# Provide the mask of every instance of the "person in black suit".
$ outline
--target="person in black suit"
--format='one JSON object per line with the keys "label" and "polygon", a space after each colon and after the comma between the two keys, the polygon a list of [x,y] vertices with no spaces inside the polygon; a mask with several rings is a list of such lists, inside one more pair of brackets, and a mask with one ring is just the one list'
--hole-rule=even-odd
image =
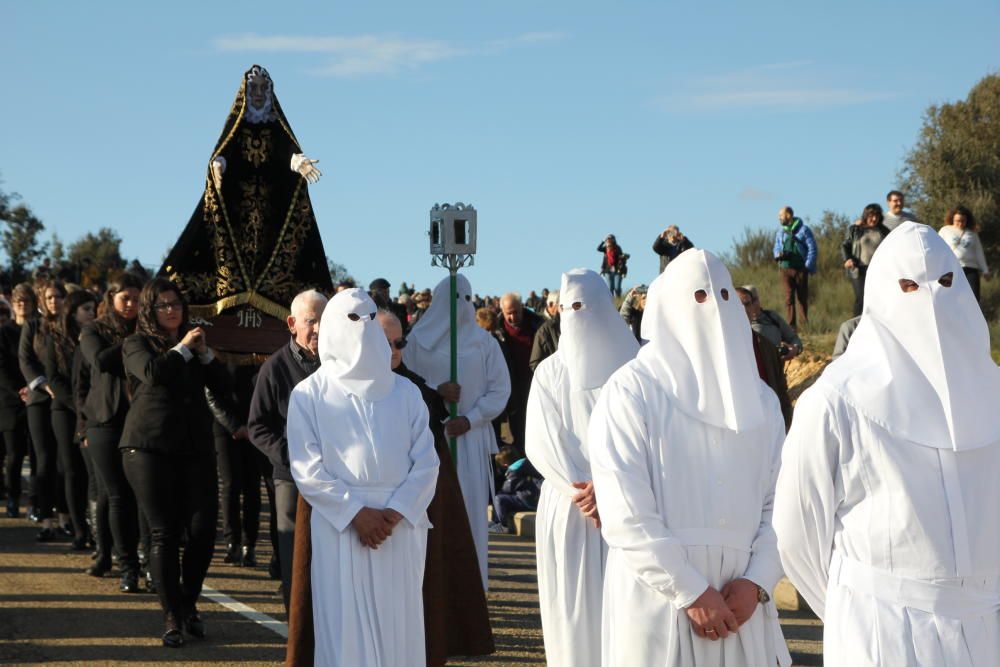
{"label": "person in black suit", "polygon": [[[86,437],[88,454],[97,473],[100,491],[107,493],[108,517],[115,550],[121,571],[120,590],[125,593],[138,592],[139,562],[137,550],[138,538],[138,522],[135,496],[125,476],[118,446],[129,407],[122,353],[122,343],[135,329],[143,280],[134,274],[125,273],[110,282],[105,293],[98,319],[82,328],[80,347],[84,362],[89,367],[90,387],[83,406],[87,419]],[[105,550],[86,573],[96,576],[102,576],[111,570],[111,551]]]}
{"label": "person in black suit", "polygon": [[0,328],[0,429],[6,451],[4,474],[8,493],[6,511],[8,518],[20,517],[21,479],[21,468],[28,449],[28,436],[25,403],[28,391],[26,382],[20,368],[18,357],[18,349],[23,326],[37,311],[37,299],[30,285],[23,283],[16,286],[12,293],[12,305],[13,317]]}
{"label": "person in black suit", "polygon": [[[57,528],[68,524],[67,508],[60,483],[57,454],[57,445],[51,422],[52,399],[54,392],[46,376],[42,358],[66,294],[65,289],[61,282],[56,281],[41,287],[41,316],[29,319],[22,328],[18,351],[19,364],[28,386],[27,413],[28,427],[36,458],[36,476],[35,491],[38,496],[38,507],[42,525],[36,539],[41,542],[50,542],[58,537]],[[57,526],[53,511],[55,508],[59,514]]]}
{"label": "person in black suit", "polygon": [[76,351],[82,326],[92,321],[96,315],[96,301],[93,295],[85,290],[77,290],[67,296],[47,339],[42,359],[49,386],[53,393],[51,408],[52,429],[56,439],[58,459],[63,475],[66,501],[73,529],[72,550],[81,551],[86,550],[90,540],[86,517],[87,493],[87,477],[86,466],[75,438],[77,419],[72,381],[73,358]]}
{"label": "person in black suit", "polygon": [[[217,395],[225,395],[229,386],[225,368],[208,346],[204,329],[189,325],[187,306],[177,285],[164,278],[155,278],[141,292],[137,331],[123,343],[124,364],[132,400],[119,446],[123,451],[124,472],[151,527],[150,568],[165,616],[164,647],[179,647],[185,642],[181,630],[199,639],[206,633],[195,606],[213,554],[218,508],[218,486],[212,426],[214,418],[206,401],[205,388]],[[179,554],[182,533],[188,535],[182,558]]]}

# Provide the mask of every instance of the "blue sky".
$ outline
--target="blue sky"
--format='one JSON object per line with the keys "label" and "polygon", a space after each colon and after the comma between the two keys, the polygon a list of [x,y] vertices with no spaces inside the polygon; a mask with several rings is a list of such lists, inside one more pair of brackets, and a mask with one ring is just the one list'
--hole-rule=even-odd
{"label": "blue sky", "polygon": [[595,244],[612,231],[632,257],[628,284],[652,279],[658,263],[649,246],[667,224],[678,224],[699,247],[725,252],[745,227],[772,226],[783,203],[817,220],[824,208],[855,215],[870,201],[883,202],[929,104],[961,99],[980,78],[1000,67],[1000,2],[990,2],[808,3],[537,2],[211,3],[95,3],[0,2],[0,54],[6,83],[0,131],[0,188],[20,193],[52,231],[68,242],[105,225],[121,234],[126,255],[157,266],[188,220],[201,194],[207,161],[247,66],[258,62],[270,70],[278,97],[307,155],[320,159],[325,178],[310,190],[328,255],[366,283],[377,276],[431,286],[446,274],[430,265],[425,230],[433,203],[464,200],[479,210],[479,255],[468,276],[479,294],[557,286],[565,269],[600,266]]}

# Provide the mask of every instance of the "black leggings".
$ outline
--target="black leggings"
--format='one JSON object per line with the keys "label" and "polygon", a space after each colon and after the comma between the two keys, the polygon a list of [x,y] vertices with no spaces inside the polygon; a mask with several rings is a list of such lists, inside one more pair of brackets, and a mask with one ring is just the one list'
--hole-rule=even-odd
{"label": "black leggings", "polygon": [[46,402],[26,406],[29,430],[36,457],[36,466],[34,490],[37,495],[39,514],[42,519],[49,519],[53,517],[53,508],[58,504],[63,506],[57,508],[60,513],[65,513],[64,496],[59,489],[59,468],[56,439],[52,429],[51,416],[51,402]]}
{"label": "black leggings", "polygon": [[86,510],[87,500],[87,471],[79,446],[74,440],[77,418],[73,410],[54,408],[51,412],[52,427],[57,444],[57,449],[65,487],[65,496],[75,536],[81,538],[87,536]]}
{"label": "black leggings", "polygon": [[91,452],[89,447],[84,447],[80,450],[87,469],[88,483],[87,493],[91,511],[90,517],[91,527],[97,546],[99,564],[109,567],[111,562],[111,552],[113,541],[110,527],[108,494],[92,460]]}
{"label": "black leggings", "polygon": [[15,505],[19,505],[22,489],[22,465],[28,449],[28,440],[25,421],[22,415],[14,429],[3,432],[3,439],[6,452],[4,471],[4,476],[7,489],[8,497]]}
{"label": "black leggings", "polygon": [[[180,621],[195,607],[213,555],[218,511],[218,486],[214,456],[184,457],[126,448],[123,452],[123,464],[126,476],[135,491],[139,504],[149,521],[151,534],[150,567],[163,610]],[[182,533],[189,535],[182,558],[179,553]]]}
{"label": "black leggings", "polygon": [[138,569],[137,543],[138,539],[138,516],[135,496],[125,475],[122,463],[122,455],[118,447],[122,431],[116,427],[100,426],[89,428],[87,432],[89,453],[102,483],[107,492],[108,498],[110,530],[113,537],[115,553],[123,570]]}
{"label": "black leggings", "polygon": [[[255,547],[258,539],[261,504],[261,488],[262,466],[260,460],[265,457],[247,439],[235,440],[229,434],[215,432],[215,446],[221,483],[221,495],[224,539],[229,544]],[[241,496],[242,498],[242,518],[241,515]]]}

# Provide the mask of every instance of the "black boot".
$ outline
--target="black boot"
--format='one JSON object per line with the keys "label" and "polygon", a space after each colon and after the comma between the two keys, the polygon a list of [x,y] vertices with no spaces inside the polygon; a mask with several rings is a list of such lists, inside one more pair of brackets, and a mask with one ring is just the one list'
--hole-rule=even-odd
{"label": "black boot", "polygon": [[145,590],[150,593],[156,593],[157,589],[150,569],[147,568],[143,570],[144,574]]}
{"label": "black boot", "polygon": [[206,635],[204,623],[200,618],[197,608],[192,605],[190,610],[186,616],[183,624],[184,630],[188,635],[198,639],[203,639]]}
{"label": "black boot", "polygon": [[20,518],[19,504],[18,500],[12,498],[8,498],[6,505],[6,516],[9,518]]}
{"label": "black boot", "polygon": [[223,562],[229,564],[236,564],[240,562],[240,551],[238,546],[234,544],[228,544],[226,550]]}
{"label": "black boot", "polygon": [[100,578],[108,574],[112,568],[111,559],[100,553],[94,563],[84,571],[87,575]]}
{"label": "black boot", "polygon": [[124,568],[121,575],[119,589],[122,593],[139,593],[139,571],[137,566],[133,565]]}
{"label": "black boot", "polygon": [[268,574],[270,579],[275,580],[281,580],[281,572],[279,560],[276,556],[272,556],[268,568]]}
{"label": "black boot", "polygon": [[251,546],[244,546],[242,549],[242,554],[241,565],[244,567],[248,567],[252,568],[257,566],[257,562],[255,557],[254,548]]}
{"label": "black boot", "polygon": [[181,633],[181,625],[172,613],[167,612],[165,620],[165,631],[162,637],[162,642],[165,647],[174,648],[181,648],[184,644],[184,639]]}

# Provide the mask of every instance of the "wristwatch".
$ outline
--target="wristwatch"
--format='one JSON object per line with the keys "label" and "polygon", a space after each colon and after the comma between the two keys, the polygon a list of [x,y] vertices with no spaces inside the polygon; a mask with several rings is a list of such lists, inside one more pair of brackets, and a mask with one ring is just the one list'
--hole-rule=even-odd
{"label": "wristwatch", "polygon": [[758,585],[757,588],[757,599],[759,604],[764,604],[770,601],[771,597],[765,589]]}

